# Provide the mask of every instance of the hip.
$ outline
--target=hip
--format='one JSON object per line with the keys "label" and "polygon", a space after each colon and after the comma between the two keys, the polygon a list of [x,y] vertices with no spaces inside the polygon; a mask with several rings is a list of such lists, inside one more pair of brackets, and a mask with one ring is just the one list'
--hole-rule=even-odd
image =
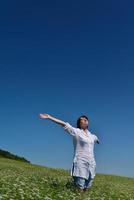
{"label": "hip", "polygon": [[96,165],[96,162],[94,157],[87,157],[79,156],[75,156],[73,159],[73,163],[80,162],[81,163],[85,163],[92,164]]}

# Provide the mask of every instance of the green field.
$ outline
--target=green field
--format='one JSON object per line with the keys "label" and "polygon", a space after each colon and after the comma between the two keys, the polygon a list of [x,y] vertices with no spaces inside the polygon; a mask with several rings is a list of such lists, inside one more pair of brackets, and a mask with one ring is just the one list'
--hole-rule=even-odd
{"label": "green field", "polygon": [[82,194],[76,190],[72,183],[72,178],[70,175],[69,171],[64,170],[60,169],[55,169],[32,164],[19,161],[12,160],[10,159],[0,158],[0,200],[20,200],[24,199],[29,200],[59,200],[63,199],[68,200],[79,200],[83,199],[88,200],[130,200],[134,200],[134,179],[125,177],[116,176],[100,174],[96,174],[92,188],[86,193]]}

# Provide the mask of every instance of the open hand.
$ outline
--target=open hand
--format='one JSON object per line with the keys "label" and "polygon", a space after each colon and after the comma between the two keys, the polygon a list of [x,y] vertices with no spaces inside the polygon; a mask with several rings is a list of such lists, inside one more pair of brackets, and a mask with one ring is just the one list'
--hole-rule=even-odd
{"label": "open hand", "polygon": [[39,114],[39,117],[43,119],[47,119],[50,118],[50,115],[45,113],[43,114]]}

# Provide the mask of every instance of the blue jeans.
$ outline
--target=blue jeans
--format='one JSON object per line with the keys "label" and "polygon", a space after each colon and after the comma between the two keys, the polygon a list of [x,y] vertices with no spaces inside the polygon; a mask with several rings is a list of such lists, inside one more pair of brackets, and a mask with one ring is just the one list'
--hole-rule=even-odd
{"label": "blue jeans", "polygon": [[91,174],[90,172],[88,180],[82,177],[73,176],[75,186],[76,186],[82,189],[86,188],[90,188],[92,185],[93,179],[91,178]]}

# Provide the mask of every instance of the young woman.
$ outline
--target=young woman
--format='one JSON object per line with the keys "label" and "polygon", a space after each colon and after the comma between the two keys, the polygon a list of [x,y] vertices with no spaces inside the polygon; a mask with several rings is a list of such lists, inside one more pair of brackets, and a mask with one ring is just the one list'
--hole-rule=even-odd
{"label": "young woman", "polygon": [[45,119],[49,119],[63,126],[64,130],[68,132],[73,137],[74,153],[72,166],[71,171],[71,173],[70,173],[73,178],[75,186],[79,189],[79,191],[83,192],[87,190],[92,186],[92,183],[96,173],[96,164],[94,156],[94,143],[98,143],[99,145],[99,140],[97,136],[96,135],[91,133],[88,129],[89,122],[88,117],[84,115],[80,116],[77,120],[77,128],[73,127],[70,123],[66,122],[65,122],[50,115],[45,113],[46,114],[39,114],[40,118]]}

